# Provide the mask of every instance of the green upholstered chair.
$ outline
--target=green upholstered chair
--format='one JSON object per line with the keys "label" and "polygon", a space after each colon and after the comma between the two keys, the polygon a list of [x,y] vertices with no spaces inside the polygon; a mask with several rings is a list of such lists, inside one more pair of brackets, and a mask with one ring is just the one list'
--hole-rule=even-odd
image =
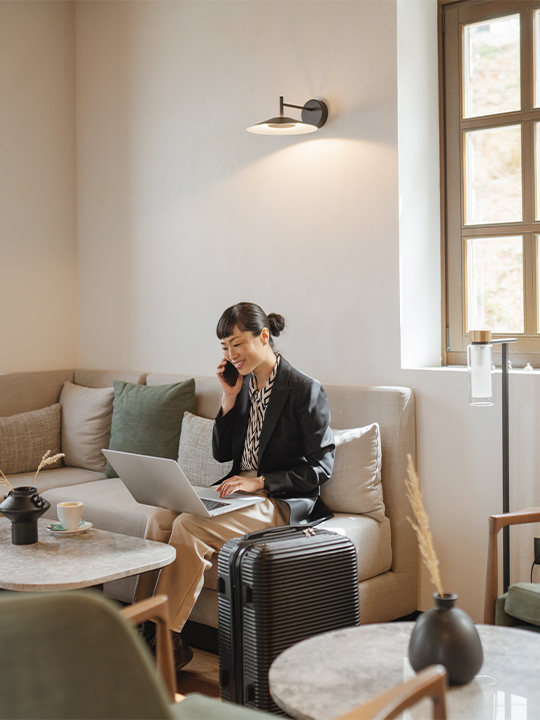
{"label": "green upholstered chair", "polygon": [[[264,712],[235,705],[197,694],[191,694],[179,703],[172,702],[170,690],[157,671],[150,653],[131,623],[140,621],[141,615],[154,619],[156,610],[138,604],[119,613],[118,606],[95,591],[77,591],[68,593],[34,594],[7,594],[0,598],[0,718],[10,719],[99,720],[141,719],[145,718],[191,720],[261,720],[276,717]],[[390,719],[423,697],[433,698],[433,718],[445,720],[445,670],[440,665],[423,670],[414,678],[347,715],[346,720]]]}
{"label": "green upholstered chair", "polygon": [[[188,702],[174,703],[166,683],[157,671],[152,656],[132,625],[139,620],[139,604],[127,609],[128,620],[119,611],[117,604],[104,598],[99,592],[90,590],[61,593],[26,594],[10,593],[0,597],[0,718],[76,720],[85,718],[111,720],[153,718],[217,718],[225,720],[257,720],[267,714],[216,701],[207,708],[206,697],[190,698]],[[144,616],[154,619],[153,611]]]}
{"label": "green upholstered chair", "polygon": [[534,583],[517,583],[509,587],[508,592],[498,596],[498,534],[503,527],[540,522],[540,508],[531,508],[522,511],[491,516],[489,520],[489,536],[484,615],[484,623],[517,627],[540,632],[540,584]]}

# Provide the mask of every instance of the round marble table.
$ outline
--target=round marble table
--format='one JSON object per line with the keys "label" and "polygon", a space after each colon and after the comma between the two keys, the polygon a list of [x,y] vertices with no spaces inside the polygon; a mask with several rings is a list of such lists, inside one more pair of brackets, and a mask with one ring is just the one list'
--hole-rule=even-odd
{"label": "round marble table", "polygon": [[175,559],[176,553],[174,548],[166,544],[92,528],[84,533],[78,535],[64,536],[49,532],[46,527],[50,521],[42,519],[38,521],[38,542],[30,545],[14,545],[11,541],[11,524],[5,517],[0,517],[0,588],[19,591],[50,591],[69,590],[98,585],[110,581],[158,569],[167,565]]}
{"label": "round marble table", "polygon": [[[414,673],[407,658],[408,643],[414,623],[406,622],[354,627],[319,635],[296,644],[278,656],[271,666],[269,676],[270,690],[277,704],[290,715],[301,720],[332,720],[412,677]],[[484,663],[478,675],[468,685],[449,688],[447,695],[448,720],[540,720],[540,635],[534,632],[503,627],[477,625],[484,652]],[[411,711],[409,718],[431,718],[429,700],[424,700]]]}

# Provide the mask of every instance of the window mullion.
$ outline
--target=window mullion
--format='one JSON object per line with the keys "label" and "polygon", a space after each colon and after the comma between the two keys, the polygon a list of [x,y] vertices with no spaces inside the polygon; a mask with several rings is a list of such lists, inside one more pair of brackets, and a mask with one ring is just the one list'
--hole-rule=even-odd
{"label": "window mullion", "polygon": [[531,232],[524,235],[523,259],[524,263],[524,291],[525,335],[530,337],[536,335],[538,331],[538,323],[536,293],[537,272],[535,259],[537,250],[537,236]]}

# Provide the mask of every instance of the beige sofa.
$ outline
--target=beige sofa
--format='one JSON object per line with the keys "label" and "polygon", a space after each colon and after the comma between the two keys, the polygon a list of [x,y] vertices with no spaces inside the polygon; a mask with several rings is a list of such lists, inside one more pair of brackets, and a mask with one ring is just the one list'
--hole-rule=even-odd
{"label": "beige sofa", "polygon": [[[334,511],[334,517],[320,525],[347,535],[357,547],[361,617],[363,623],[389,621],[413,613],[417,608],[418,553],[415,536],[407,519],[409,507],[404,484],[408,453],[415,459],[415,425],[414,398],[411,389],[399,387],[367,387],[325,386],[332,413],[331,426],[341,444],[337,448],[334,474],[324,489],[324,500]],[[85,505],[85,518],[101,529],[145,537],[147,518],[154,508],[136,503],[119,478],[106,478],[103,471],[71,466],[42,470],[37,479],[37,488],[52,504],[47,516],[56,520],[55,503],[65,500],[82,500]],[[65,383],[74,383],[78,389],[111,387],[115,379],[148,387],[180,382],[193,376],[147,374],[77,369],[0,375],[0,470],[13,433],[14,419],[34,417],[33,411],[59,404]],[[212,419],[220,407],[221,389],[215,377],[195,377],[196,403],[191,420]],[[190,619],[217,629],[216,561],[205,576],[205,585]],[[105,588],[108,595],[130,603],[136,594],[134,580],[111,583]],[[17,473],[9,476],[13,486],[27,485],[34,473]],[[382,488],[384,506],[363,508],[362,493],[367,488],[367,498],[377,502]],[[69,423],[71,419],[60,403],[62,422]],[[362,428],[361,433],[341,433],[337,431]],[[377,473],[380,485],[373,479]],[[360,491],[361,482],[367,487]]]}

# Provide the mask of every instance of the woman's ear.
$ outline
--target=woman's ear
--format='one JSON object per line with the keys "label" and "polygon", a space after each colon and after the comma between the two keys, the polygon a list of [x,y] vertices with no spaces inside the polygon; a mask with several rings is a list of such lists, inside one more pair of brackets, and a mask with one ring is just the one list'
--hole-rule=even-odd
{"label": "woman's ear", "polygon": [[265,327],[261,332],[260,336],[264,346],[265,345],[269,342],[270,337],[270,333],[268,329],[268,328]]}

